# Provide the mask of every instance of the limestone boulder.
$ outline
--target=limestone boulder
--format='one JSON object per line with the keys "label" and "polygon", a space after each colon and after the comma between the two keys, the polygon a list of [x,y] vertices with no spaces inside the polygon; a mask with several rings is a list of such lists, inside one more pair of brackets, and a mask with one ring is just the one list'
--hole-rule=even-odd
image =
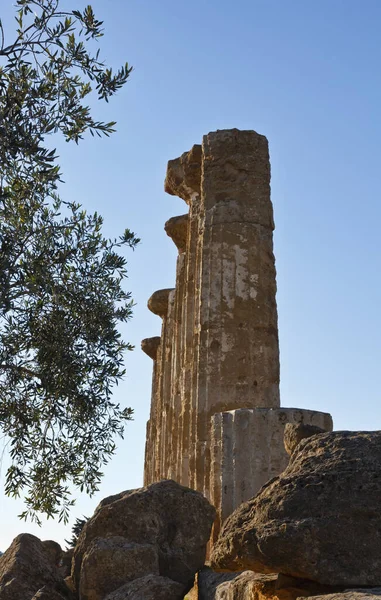
{"label": "limestone boulder", "polygon": [[0,558],[0,600],[32,600],[43,588],[50,590],[52,599],[55,594],[64,598],[70,598],[70,593],[59,573],[55,563],[56,555],[51,552],[53,545],[44,543],[35,536],[28,534],[21,534],[15,538],[8,549]]}
{"label": "limestone boulder", "polygon": [[381,588],[366,588],[362,589],[351,589],[336,593],[323,595],[318,595],[311,597],[307,597],[302,600],[373,600],[371,599],[378,600],[381,595]]}
{"label": "limestone boulder", "polygon": [[106,594],[115,590],[127,582],[151,573],[159,574],[158,549],[152,545],[131,543],[123,537],[117,536],[112,536],[107,538],[96,538],[92,540],[83,557],[81,569],[79,589],[81,600],[103,600]]}
{"label": "limestone boulder", "polygon": [[332,586],[325,586],[312,581],[297,579],[279,574],[262,574],[251,571],[246,571],[238,573],[218,573],[206,567],[198,574],[197,591],[197,600],[295,600],[299,597],[311,596],[317,594],[328,594],[333,591]]}
{"label": "limestone boulder", "polygon": [[76,590],[74,582],[70,574],[69,576],[65,577],[64,582],[67,587],[71,592],[75,597],[76,595]]}
{"label": "limestone boulder", "polygon": [[63,596],[57,592],[53,589],[46,586],[45,586],[39,590],[33,597],[32,600],[65,600],[65,596]]}
{"label": "limestone boulder", "polygon": [[62,553],[59,565],[59,572],[62,578],[65,579],[69,576],[70,576],[71,570],[71,564],[73,556],[74,550],[74,548],[69,548],[69,549],[63,552]]}
{"label": "limestone boulder", "polygon": [[329,585],[362,586],[379,586],[381,575],[381,513],[379,509],[381,494],[381,431],[370,432],[336,432],[317,435],[301,441],[292,455],[288,466],[284,472],[264,486],[254,498],[238,507],[226,521],[212,553],[212,564],[219,569],[235,570],[250,569],[261,573],[279,572]]}
{"label": "limestone boulder", "polygon": [[126,584],[114,592],[108,595],[104,600],[183,600],[185,590],[183,585],[166,577],[154,575],[148,575],[148,576],[140,578]]}
{"label": "limestone boulder", "polygon": [[[152,566],[152,573],[169,578],[181,584],[188,590],[193,584],[194,575],[204,564],[207,544],[216,511],[200,493],[182,486],[170,480],[164,480],[144,488],[123,492],[105,499],[98,506],[93,516],[85,525],[80,535],[74,553],[72,568],[72,577],[76,590],[80,588],[81,572],[89,561],[86,557],[91,551],[91,546],[96,538],[108,538],[117,536],[125,539],[126,544],[149,545],[156,548],[158,556],[158,567]],[[142,573],[138,572],[136,578],[141,577]],[[126,584],[131,577],[126,577]]]}
{"label": "limestone boulder", "polygon": [[311,425],[306,423],[297,423],[299,424],[286,423],[284,430],[284,445],[287,453],[291,455],[301,440],[318,434],[325,433],[327,430],[321,428],[315,425]]}
{"label": "limestone boulder", "polygon": [[63,555],[63,551],[60,545],[56,542],[52,540],[46,540],[41,542],[44,549],[53,564],[58,567],[60,564]]}

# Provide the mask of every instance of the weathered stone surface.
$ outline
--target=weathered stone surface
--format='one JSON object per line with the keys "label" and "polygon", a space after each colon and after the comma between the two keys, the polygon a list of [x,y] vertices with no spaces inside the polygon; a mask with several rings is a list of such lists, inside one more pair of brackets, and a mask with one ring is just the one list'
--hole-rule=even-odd
{"label": "weathered stone surface", "polygon": [[74,548],[69,548],[69,549],[62,553],[58,569],[61,576],[64,579],[70,575],[71,571],[71,564],[74,551]]}
{"label": "weathered stone surface", "polygon": [[192,586],[195,572],[203,566],[206,552],[206,546],[216,511],[201,494],[181,486],[173,481],[163,481],[145,488],[123,492],[105,499],[98,506],[93,516],[85,525],[80,535],[74,554],[72,576],[78,590],[82,563],[94,539],[101,537],[120,536],[130,543],[156,545],[159,558],[159,574],[173,579],[188,588]]}
{"label": "weathered stone surface", "polygon": [[201,173],[201,160],[202,150],[201,145],[194,145],[190,151],[183,153],[181,157],[168,162],[167,172],[164,186],[167,193],[177,196],[183,199],[189,204],[193,195],[200,195]]}
{"label": "weathered stone surface", "polygon": [[133,543],[120,536],[112,536],[105,538],[98,537],[92,540],[83,557],[81,567],[79,588],[81,600],[103,600],[106,594],[112,592],[128,581],[150,574],[159,574],[159,564],[158,551],[156,545]]}
{"label": "weathered stone surface", "polygon": [[[189,206],[189,215],[168,220],[166,230],[179,248],[176,271],[176,287],[159,311],[163,319],[161,339],[154,364],[151,410],[147,430],[144,483],[148,484],[158,480],[171,478],[204,494],[217,507],[218,517],[213,533],[214,539],[219,530],[219,522],[261,485],[284,468],[287,457],[283,444],[283,426],[275,412],[280,408],[279,385],[279,352],[276,299],[276,274],[273,250],[273,209],[270,196],[270,165],[267,139],[256,132],[233,129],[213,132],[203,137],[202,146],[195,146],[176,160],[168,162],[165,190],[184,199]],[[262,428],[257,426],[258,409],[268,410]],[[224,437],[230,427],[233,435]],[[304,414],[313,412],[289,409]],[[322,425],[319,419],[311,424]],[[319,417],[324,422],[326,414]]]}
{"label": "weathered stone surface", "polygon": [[330,594],[320,595],[316,595],[312,597],[306,597],[306,600],[359,600],[370,600],[373,598],[376,600],[381,596],[381,588],[364,588],[362,589],[351,589],[336,593]]}
{"label": "weathered stone surface", "polygon": [[21,534],[14,539],[11,545],[8,549],[0,558],[0,596],[1,600],[31,600],[35,594],[45,586],[50,589],[67,597],[69,592],[58,572],[50,553],[38,538],[29,534]]}
{"label": "weathered stone surface", "polygon": [[325,433],[327,430],[317,426],[306,423],[300,423],[296,424],[290,423],[286,423],[284,431],[284,443],[285,449],[288,455],[291,455],[301,440],[306,438],[311,437],[316,434]]}
{"label": "weathered stone surface", "polygon": [[148,338],[143,339],[141,343],[141,348],[151,359],[156,360],[157,356],[157,354],[161,339],[159,335],[154,337]]}
{"label": "weathered stone surface", "polygon": [[52,540],[46,540],[41,542],[44,549],[53,564],[58,567],[60,563],[63,553],[61,546],[56,542]]}
{"label": "weathered stone surface", "polygon": [[332,430],[332,419],[329,414],[316,411],[288,408],[256,408],[252,409],[243,409],[215,414],[212,419],[211,468],[210,501],[217,510],[217,517],[213,525],[212,542],[217,539],[222,522],[230,515],[237,506],[253,497],[268,481],[283,471],[288,466],[289,458],[283,443],[284,433],[286,427],[306,427],[310,424],[320,431]]}
{"label": "weathered stone surface", "polygon": [[108,595],[104,600],[183,600],[185,589],[183,585],[166,577],[153,575],[149,575],[126,584],[114,592]]}
{"label": "weathered stone surface", "polygon": [[53,589],[46,586],[45,586],[39,590],[33,597],[32,600],[65,600],[65,597],[57,592]]}
{"label": "weathered stone surface", "polygon": [[280,572],[330,585],[363,586],[379,585],[381,569],[381,516],[379,509],[379,500],[381,496],[381,431],[371,432],[338,432],[321,434],[301,441],[291,457],[289,465],[283,473],[263,487],[256,497],[240,506],[225,522],[218,541],[213,550],[212,561],[217,568],[236,570],[247,568],[261,572]]}
{"label": "weathered stone surface", "polygon": [[173,288],[166,288],[168,289],[163,289],[155,291],[151,296],[148,301],[147,305],[150,311],[162,318],[166,317],[168,309],[169,294],[173,291]]}
{"label": "weathered stone surface", "polygon": [[328,594],[335,589],[331,586],[325,586],[312,581],[298,579],[276,574],[268,575],[256,573],[252,571],[246,571],[239,573],[218,573],[208,568],[204,568],[198,575],[198,600],[294,600],[298,597],[310,596],[313,594]]}
{"label": "weathered stone surface", "polygon": [[184,215],[173,217],[166,222],[164,228],[168,236],[172,239],[179,251],[181,253],[185,252],[187,239],[189,219],[189,214],[184,214]]}
{"label": "weathered stone surface", "polygon": [[[169,471],[182,484],[191,486],[210,498],[211,418],[214,414],[235,409],[260,407],[279,408],[279,352],[277,322],[275,269],[272,238],[273,212],[270,196],[270,167],[267,139],[253,131],[239,131],[235,129],[217,131],[204,136],[202,145],[168,164],[166,190],[185,199],[190,204],[185,259],[177,271],[176,294],[172,311],[174,319],[171,329],[167,324],[160,360],[157,369],[160,385],[156,386],[152,401],[161,422],[154,425],[152,419],[148,430],[147,447],[156,447],[156,452],[147,452],[146,482],[167,477]],[[176,407],[181,411],[173,430],[176,446],[171,442],[167,447],[167,439],[163,433]],[[170,464],[159,459],[160,452],[170,457]],[[158,464],[160,469],[153,469],[151,462]],[[200,164],[202,175],[200,187]],[[172,351],[166,350],[167,343]]]}
{"label": "weathered stone surface", "polygon": [[76,595],[76,591],[74,582],[70,574],[69,576],[65,577],[64,582],[66,586],[70,591],[73,595]]}

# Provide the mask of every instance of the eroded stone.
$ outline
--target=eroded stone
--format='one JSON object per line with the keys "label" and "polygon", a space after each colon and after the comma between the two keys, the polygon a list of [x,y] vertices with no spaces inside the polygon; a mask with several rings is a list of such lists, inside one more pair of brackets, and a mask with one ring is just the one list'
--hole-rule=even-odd
{"label": "eroded stone", "polygon": [[185,588],[182,584],[176,582],[166,577],[151,575],[137,579],[123,586],[114,592],[108,595],[104,600],[183,600],[184,596]]}
{"label": "eroded stone", "polygon": [[142,339],[141,346],[142,351],[146,353],[151,359],[156,360],[157,356],[157,352],[160,344],[161,339],[159,335],[154,337]]}
{"label": "eroded stone", "polygon": [[173,241],[181,254],[184,252],[186,248],[187,236],[188,232],[189,214],[184,214],[184,215],[173,217],[166,222],[164,228],[167,234]]}
{"label": "eroded stone", "polygon": [[198,600],[295,600],[299,597],[311,596],[315,594],[328,594],[341,588],[322,585],[312,581],[298,579],[276,574],[268,575],[247,571],[239,573],[218,573],[209,568],[204,568],[198,575]]}
{"label": "eroded stone", "polygon": [[46,585],[46,588],[63,595],[67,594],[68,590],[55,565],[51,553],[51,545],[44,544],[35,536],[28,534],[21,534],[14,539],[11,545],[0,558],[0,600],[13,600],[30,599]]}
{"label": "eroded stone", "polygon": [[301,440],[312,436],[318,434],[325,433],[327,430],[317,426],[306,423],[297,423],[299,424],[286,423],[284,431],[284,444],[287,454],[291,455]]}
{"label": "eroded stone", "polygon": [[151,574],[159,575],[159,559],[157,545],[133,543],[121,536],[109,536],[106,538],[96,537],[90,543],[83,556],[81,567],[79,588],[81,600],[103,600],[107,594],[114,591],[127,582],[140,577]]}
{"label": "eroded stone", "polygon": [[149,310],[162,318],[166,317],[168,309],[169,296],[172,291],[174,291],[174,288],[165,288],[167,289],[156,290],[151,296],[148,301],[147,305]]}
{"label": "eroded stone", "polygon": [[[288,459],[283,443],[283,430],[289,415],[293,414],[292,422],[306,422],[318,425],[333,425],[329,416],[311,411],[292,409],[282,415],[279,390],[279,350],[276,296],[276,274],[273,250],[273,208],[270,196],[270,165],[267,139],[256,132],[233,129],[212,132],[204,136],[201,144],[168,164],[166,191],[184,198],[189,206],[189,215],[169,221],[165,227],[179,248],[176,269],[176,286],[156,314],[164,315],[160,347],[154,365],[150,418],[147,427],[144,480],[146,484],[162,479],[171,478],[202,493],[217,507],[218,517],[214,527],[213,540],[218,533],[220,522],[271,477],[280,473]],[[185,225],[178,228],[182,218]]]}
{"label": "eroded stone", "polygon": [[377,586],[380,580],[381,564],[381,516],[378,506],[381,493],[381,431],[368,432],[342,432],[324,433],[302,440],[292,455],[288,466],[282,474],[265,485],[254,498],[240,506],[225,522],[212,554],[212,563],[216,568],[232,570],[250,569],[259,572],[280,572],[330,585],[353,586]]}
{"label": "eroded stone", "polygon": [[[82,529],[74,554],[72,566],[72,577],[77,591],[83,584],[83,573],[86,566],[88,552],[94,555],[92,573],[96,574],[98,561],[96,549],[100,538],[111,539],[111,547],[104,552],[106,563],[110,562],[111,570],[112,556],[113,536],[118,536],[122,545],[120,567],[123,571],[123,557],[130,544],[139,545],[149,545],[157,549],[159,570],[156,574],[176,581],[188,589],[192,586],[196,571],[202,567],[205,560],[206,546],[216,511],[203,496],[197,492],[181,486],[173,481],[162,481],[141,489],[126,491],[104,499]],[[143,573],[135,571],[135,577],[141,577]],[[150,567],[153,574],[156,568]],[[107,567],[102,572],[107,574]],[[103,545],[108,543],[102,540]]]}
{"label": "eroded stone", "polygon": [[201,160],[202,152],[201,145],[194,145],[190,151],[182,154],[179,158],[168,161],[167,173],[164,186],[167,193],[177,196],[183,199],[189,204],[194,195],[200,195],[201,173]]}
{"label": "eroded stone", "polygon": [[67,595],[64,596],[53,589],[46,586],[45,586],[39,590],[31,599],[32,600],[66,600],[68,599]]}

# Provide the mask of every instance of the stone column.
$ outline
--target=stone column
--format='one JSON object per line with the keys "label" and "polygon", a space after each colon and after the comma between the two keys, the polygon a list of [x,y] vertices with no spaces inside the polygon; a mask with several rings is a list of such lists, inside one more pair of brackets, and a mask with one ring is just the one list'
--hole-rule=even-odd
{"label": "stone column", "polygon": [[189,214],[171,218],[164,227],[178,248],[175,289],[156,292],[149,301],[149,308],[163,319],[162,333],[154,360],[154,375],[151,416],[147,429],[145,483],[169,477],[204,493],[217,508],[218,515],[213,535],[217,535],[221,522],[243,501],[255,494],[266,481],[283,470],[288,459],[283,446],[283,427],[288,421],[315,424],[329,430],[332,426],[331,415],[300,409],[280,409],[279,390],[279,354],[276,297],[276,274],[272,240],[274,225],[270,189],[270,168],[267,139],[255,132],[232,129],[214,132],[204,136],[202,146],[197,145],[177,159],[169,161],[165,186],[166,191],[183,199],[189,207]]}
{"label": "stone column", "polygon": [[171,379],[171,385],[167,423],[168,435],[168,443],[167,447],[168,457],[168,461],[167,478],[173,479],[179,481],[179,474],[180,470],[178,462],[178,451],[182,429],[181,414],[181,395],[180,382],[184,351],[182,344],[183,308],[186,283],[185,279],[186,271],[186,256],[185,252],[188,234],[188,227],[189,215],[186,214],[169,219],[165,225],[165,230],[167,234],[174,242],[178,249],[179,253],[177,260],[176,275],[176,284],[173,308],[173,323]]}
{"label": "stone column", "polygon": [[169,161],[164,189],[170,194],[175,195],[183,199],[189,207],[188,225],[184,261],[184,292],[182,304],[181,331],[180,345],[182,354],[179,377],[180,397],[179,428],[177,450],[177,480],[184,485],[193,485],[192,478],[194,471],[190,462],[193,452],[193,446],[194,440],[191,439],[191,424],[194,419],[194,411],[197,381],[197,374],[195,370],[195,356],[198,350],[197,343],[198,334],[196,329],[197,311],[199,303],[199,265],[197,261],[197,248],[200,243],[200,230],[202,222],[200,200],[201,164],[201,145],[194,145],[190,151],[183,154],[180,158]]}
{"label": "stone column", "polygon": [[327,431],[332,431],[333,424],[331,415],[317,411],[294,408],[255,408],[253,409],[238,409],[213,415],[211,427],[211,471],[209,500],[217,508],[217,515],[212,534],[212,541],[216,540],[222,523],[238,505],[254,496],[270,479],[280,474],[287,466],[289,457],[283,444],[285,423],[315,425]]}
{"label": "stone column", "polygon": [[141,345],[142,350],[153,360],[153,370],[152,383],[151,402],[150,417],[147,423],[146,434],[145,460],[144,477],[144,485],[147,485],[153,481],[155,469],[155,452],[154,452],[156,436],[156,426],[157,422],[156,417],[156,401],[158,388],[159,372],[157,357],[161,339],[159,336],[143,339]]}
{"label": "stone column", "polygon": [[155,291],[149,299],[147,305],[150,311],[162,318],[162,333],[157,353],[156,367],[157,371],[154,389],[155,395],[151,401],[154,405],[155,425],[151,425],[155,430],[155,436],[152,443],[152,451],[155,456],[154,461],[154,468],[152,481],[158,481],[166,478],[165,472],[164,457],[166,453],[165,446],[167,442],[166,424],[170,382],[170,369],[168,369],[168,359],[170,354],[172,338],[172,322],[168,315],[168,310],[170,297],[174,290],[172,288]]}
{"label": "stone column", "polygon": [[196,456],[196,487],[209,496],[210,449],[208,443],[211,417],[214,413],[238,408],[279,407],[279,355],[276,298],[276,277],[272,235],[274,227],[272,204],[270,198],[270,167],[267,138],[252,131],[228,130],[211,133],[203,138],[201,197],[205,215],[202,255],[200,314],[200,334],[198,364]]}

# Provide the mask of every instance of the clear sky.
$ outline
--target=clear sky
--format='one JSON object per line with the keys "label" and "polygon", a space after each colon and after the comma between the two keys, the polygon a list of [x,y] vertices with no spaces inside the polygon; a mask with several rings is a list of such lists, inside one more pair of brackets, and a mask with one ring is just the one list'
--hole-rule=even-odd
{"label": "clear sky", "polygon": [[[330,411],[337,429],[381,429],[381,393],[380,389],[381,287],[380,189],[381,167],[381,4],[380,0],[237,0],[231,3],[226,0],[95,0],[92,4],[97,17],[104,20],[106,33],[101,43],[105,59],[116,66],[127,59],[135,68],[129,82],[109,106],[96,105],[97,116],[118,121],[118,131],[110,140],[85,140],[79,147],[58,143],[65,182],[63,197],[81,202],[89,210],[104,214],[106,234],[116,236],[129,226],[143,241],[134,253],[129,253],[129,278],[127,285],[137,303],[132,321],[124,329],[126,337],[137,349],[127,356],[127,378],[114,394],[118,401],[135,409],[135,420],[127,426],[125,438],[106,472],[100,492],[94,498],[79,497],[71,517],[91,515],[100,498],[142,484],[145,425],[149,412],[152,362],[140,349],[140,339],[160,334],[161,321],[147,310],[146,301],[154,290],[174,286],[176,249],[163,230],[164,221],[187,210],[182,200],[164,194],[163,185],[167,160],[179,156],[210,131],[226,128],[254,129],[269,138],[272,168],[272,194],[276,225],[275,237],[281,358],[281,405]],[[61,542],[70,536],[70,528],[47,522],[41,529],[17,520],[23,505],[0,494],[0,549],[4,551],[17,534],[26,531]],[[13,0],[1,0],[0,16],[10,29]],[[80,0],[63,0],[63,6],[76,9],[88,3]],[[0,475],[4,483],[6,457]]]}

